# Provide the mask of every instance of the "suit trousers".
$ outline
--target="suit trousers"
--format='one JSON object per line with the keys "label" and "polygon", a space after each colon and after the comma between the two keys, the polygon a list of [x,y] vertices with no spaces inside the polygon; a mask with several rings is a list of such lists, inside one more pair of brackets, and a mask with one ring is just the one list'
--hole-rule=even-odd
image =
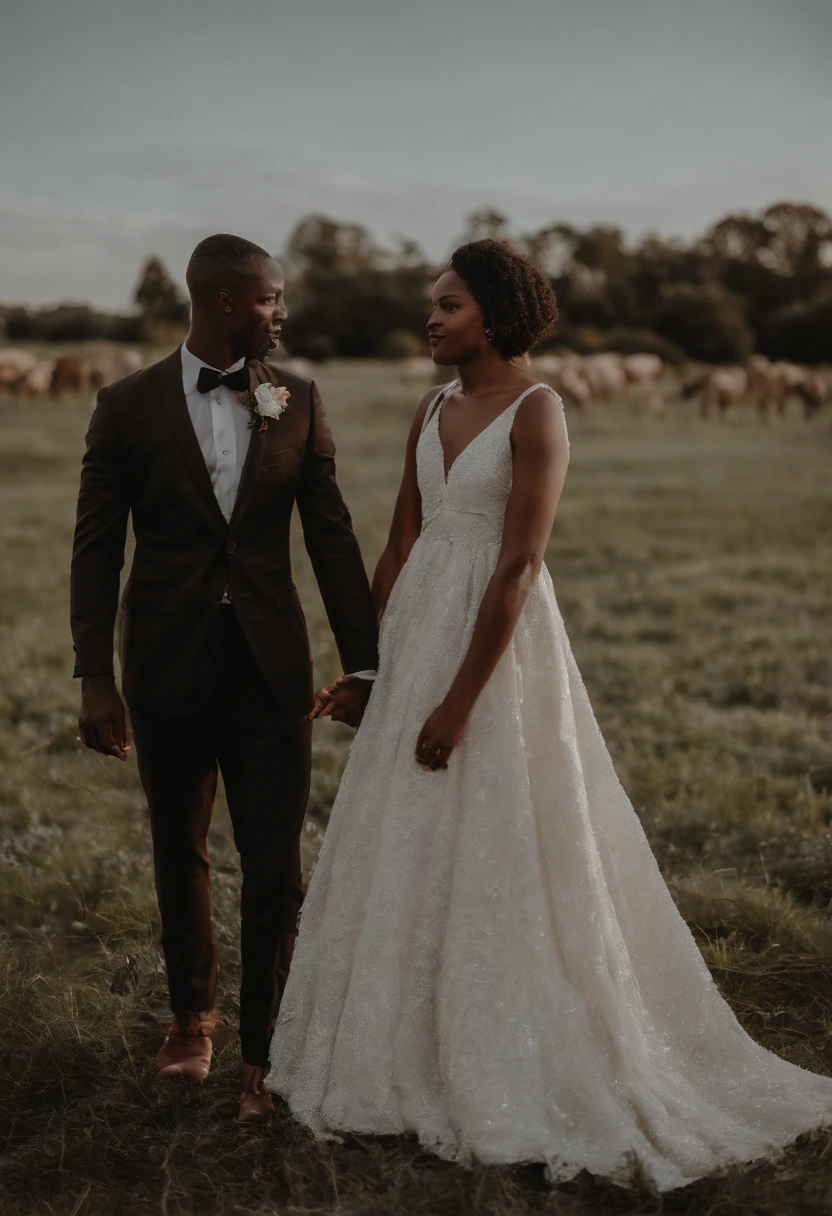
{"label": "suit trousers", "polygon": [[262,675],[230,605],[216,608],[210,656],[210,691],[200,712],[182,719],[141,711],[131,713],[139,770],[149,806],[156,889],[173,1014],[208,1011],[215,1006],[219,949],[212,919],[210,870],[207,842],[219,770],[222,774],[242,872],[240,1035],[244,1063],[267,1066],[270,1040],[288,973],[303,895],[300,854],[300,837],[308,796],[311,766],[311,722],[283,716]]}

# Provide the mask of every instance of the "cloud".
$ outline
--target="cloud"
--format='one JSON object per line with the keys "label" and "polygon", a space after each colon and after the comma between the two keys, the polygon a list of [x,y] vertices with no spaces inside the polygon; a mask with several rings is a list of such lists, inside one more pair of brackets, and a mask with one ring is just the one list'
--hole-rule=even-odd
{"label": "cloud", "polygon": [[191,249],[197,240],[187,226],[158,218],[30,205],[0,200],[0,260],[4,266],[3,283],[4,302],[38,304],[65,300],[88,301],[106,308],[126,307],[142,261],[150,253],[163,248],[168,254]]}
{"label": "cloud", "polygon": [[830,17],[818,0],[702,0],[698,5],[668,5],[665,0],[587,0],[579,6],[558,0],[433,0],[391,6],[380,0],[308,0],[301,6],[249,0],[230,6],[219,0],[122,0],[44,0],[36,6],[12,5],[0,45],[0,104],[9,116],[0,134],[6,177],[0,211],[4,299],[43,301],[72,296],[123,308],[143,257],[157,252],[181,280],[192,244],[211,231],[232,230],[277,251],[299,217],[314,210],[366,225],[383,240],[395,232],[413,237],[437,260],[448,253],[471,209],[494,204],[524,231],[556,221],[620,224],[631,237],[650,229],[688,237],[733,208],[755,208],[782,197],[832,204],[832,169],[824,149],[832,79],[828,70]]}

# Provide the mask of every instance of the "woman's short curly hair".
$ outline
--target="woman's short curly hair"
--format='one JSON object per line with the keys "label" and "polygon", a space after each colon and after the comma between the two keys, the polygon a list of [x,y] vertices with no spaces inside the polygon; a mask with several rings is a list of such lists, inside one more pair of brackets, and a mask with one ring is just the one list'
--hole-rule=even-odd
{"label": "woman's short curly hair", "polygon": [[493,346],[506,358],[513,358],[535,348],[554,331],[558,315],[555,293],[547,276],[506,241],[488,238],[461,245],[452,255],[449,265],[463,280],[481,308],[485,326],[492,334]]}

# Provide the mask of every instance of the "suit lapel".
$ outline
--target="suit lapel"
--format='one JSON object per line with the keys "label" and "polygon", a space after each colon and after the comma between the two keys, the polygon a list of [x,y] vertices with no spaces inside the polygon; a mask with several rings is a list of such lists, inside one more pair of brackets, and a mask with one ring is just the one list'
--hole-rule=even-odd
{"label": "suit lapel", "polygon": [[185,460],[202,494],[219,524],[225,529],[227,524],[217,501],[204,458],[189,415],[182,380],[181,356],[178,349],[160,364],[158,372],[160,394],[170,423]]}
{"label": "suit lapel", "polygon": [[[255,415],[255,420],[251,433],[249,445],[241,476],[230,523],[231,527],[237,522],[245,510],[250,499],[259,473],[266,444],[267,429],[261,429]],[[250,391],[254,392],[258,385],[271,379],[261,363],[253,362],[248,367],[250,378]]]}

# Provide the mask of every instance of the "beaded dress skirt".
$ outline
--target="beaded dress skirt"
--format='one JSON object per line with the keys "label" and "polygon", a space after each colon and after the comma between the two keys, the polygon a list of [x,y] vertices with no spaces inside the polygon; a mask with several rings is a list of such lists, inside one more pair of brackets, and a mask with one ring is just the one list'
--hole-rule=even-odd
{"label": "beaded dress skirt", "polygon": [[800,1069],[760,1047],[744,1032],[721,996],[660,874],[638,818],[615,773],[570,648],[547,570],[543,568],[506,652],[480,697],[446,771],[426,771],[414,762],[415,742],[428,715],[441,702],[466,652],[481,600],[497,560],[512,475],[511,427],[522,397],[468,445],[446,475],[438,428],[441,402],[422,433],[416,453],[424,526],[393,591],[381,627],[379,675],[355,740],[301,917],[297,948],[272,1045],[268,1084],[316,1135],[411,1133],[440,1156],[465,1163],[545,1162],[553,1180],[569,1179],[582,1169],[623,1181],[634,1157],[661,1190],[673,1189],[727,1164],[769,1155],[804,1131],[832,1121],[832,1080]]}

